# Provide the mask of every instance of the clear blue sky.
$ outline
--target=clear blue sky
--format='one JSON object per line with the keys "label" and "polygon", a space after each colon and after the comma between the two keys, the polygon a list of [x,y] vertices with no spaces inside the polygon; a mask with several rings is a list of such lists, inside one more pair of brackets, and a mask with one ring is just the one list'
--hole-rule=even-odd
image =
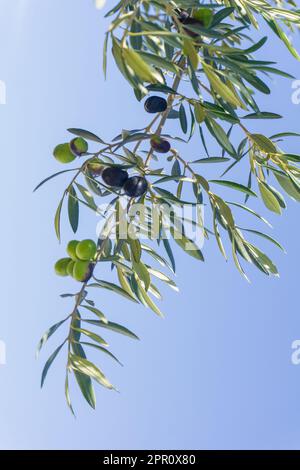
{"label": "clear blue sky", "polygon": [[[272,235],[282,241],[287,250],[287,256],[263,241],[257,241],[275,260],[280,270],[281,279],[271,279],[250,268],[251,285],[247,284],[236,271],[231,261],[226,264],[212,241],[203,247],[207,262],[200,264],[176,250],[178,268],[177,279],[181,294],[163,289],[166,319],[160,320],[148,310],[130,305],[106,293],[97,297],[99,304],[112,320],[121,321],[139,335],[141,342],[132,342],[126,338],[107,335],[114,351],[126,365],[122,368],[99,356],[105,372],[118,387],[120,394],[97,388],[98,409],[94,412],[81,400],[73,386],[73,401],[78,413],[75,421],[69,412],[63,397],[65,356],[61,355],[50,372],[45,389],[41,391],[39,385],[41,367],[59,339],[51,341],[38,362],[34,357],[37,340],[46,328],[69,313],[72,304],[58,295],[74,285],[53,276],[52,265],[63,252],[55,237],[52,222],[54,211],[68,178],[61,177],[33,195],[32,188],[44,177],[60,169],[50,154],[54,145],[66,139],[65,128],[70,127],[87,128],[109,139],[125,128],[139,127],[147,121],[142,106],[133,100],[132,92],[110,63],[109,80],[104,82],[101,71],[101,46],[106,24],[90,0],[0,0],[0,78],[7,84],[7,105],[0,105],[2,178],[1,185],[1,225],[0,242],[2,262],[0,337],[7,344],[7,366],[0,366],[0,449],[106,449],[149,449],[300,448],[300,368],[291,364],[291,342],[300,338],[300,325],[298,305],[299,261],[299,205],[288,199],[288,208],[282,217],[268,216],[274,227]],[[285,114],[284,122],[252,123],[252,127],[268,134],[282,130],[299,131],[299,107],[291,102],[291,81],[276,78],[271,85],[275,94],[270,97],[259,97],[263,110]],[[282,68],[297,76],[299,65],[273,36],[265,47],[264,58],[277,60]],[[79,237],[91,236],[96,221],[89,212],[84,212]],[[195,138],[187,156],[198,158],[204,156],[200,141]],[[246,182],[245,167],[232,174],[232,178]],[[287,149],[299,154],[299,140],[290,140]],[[67,225],[64,229],[63,244],[72,236]],[[250,227],[257,228],[256,220],[240,219]],[[251,206],[266,214],[261,203],[257,202]],[[294,41],[300,49],[299,35]]]}

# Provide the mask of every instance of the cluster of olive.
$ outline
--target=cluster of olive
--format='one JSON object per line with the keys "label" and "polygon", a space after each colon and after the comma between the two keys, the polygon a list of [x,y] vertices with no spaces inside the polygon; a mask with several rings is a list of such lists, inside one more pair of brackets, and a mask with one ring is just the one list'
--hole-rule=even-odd
{"label": "cluster of olive", "polygon": [[[125,194],[130,197],[138,197],[143,195],[148,189],[148,184],[146,179],[141,176],[134,176],[130,177],[126,171],[118,167],[107,167],[102,170],[95,162],[93,171],[93,162],[91,167],[92,171],[97,176],[101,174],[102,179],[107,186],[118,188],[123,188]],[[151,96],[145,102],[145,110],[149,113],[157,113],[164,112],[167,108],[167,102],[165,99],[158,96]],[[156,135],[154,135],[150,140],[150,144],[153,150],[159,153],[168,153],[171,147],[169,142],[161,137]]]}
{"label": "cluster of olive", "polygon": [[73,240],[68,243],[66,251],[69,256],[58,260],[55,264],[55,271],[58,276],[70,276],[80,282],[87,282],[91,277],[93,272],[97,250],[96,243],[92,240],[86,239],[81,241]]}
{"label": "cluster of olive", "polygon": [[[103,167],[99,162],[95,161],[96,162],[91,161],[89,164],[89,168],[94,176],[101,176],[104,183],[108,186],[116,188],[122,188],[126,196],[133,197],[140,197],[147,191],[148,187],[147,180],[141,176],[129,176],[127,171],[117,166],[111,167]],[[165,99],[158,96],[151,96],[145,102],[145,110],[149,113],[157,113],[164,112],[167,108],[167,102]],[[171,147],[169,142],[161,137],[154,134],[150,140],[150,144],[153,150],[159,153],[168,153]]]}
{"label": "cluster of olive", "polygon": [[[128,172],[117,166],[105,166],[95,159],[88,162],[88,167],[94,177],[102,177],[103,182],[108,186],[115,188],[122,188],[126,196],[133,197],[139,197],[146,193],[148,189],[148,181],[142,176],[137,175],[129,177]],[[88,144],[84,138],[80,137],[76,137],[69,142],[57,145],[54,150],[53,155],[60,163],[70,163],[77,157],[87,154],[88,150]],[[167,108],[167,102],[164,98],[157,96],[151,96],[145,102],[145,110],[149,113],[159,113],[164,112]],[[158,135],[153,135],[150,140],[151,148],[158,153],[168,153],[171,147],[170,143],[165,139]],[[66,259],[64,259],[64,264],[61,260],[62,267],[66,265]]]}

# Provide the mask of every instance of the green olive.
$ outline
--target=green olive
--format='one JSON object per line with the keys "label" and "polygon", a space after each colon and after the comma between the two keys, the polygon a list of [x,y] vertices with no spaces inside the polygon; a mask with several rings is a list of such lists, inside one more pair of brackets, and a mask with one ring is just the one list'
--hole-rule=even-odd
{"label": "green olive", "polygon": [[65,144],[60,144],[56,146],[53,152],[54,157],[61,163],[65,164],[68,163],[72,162],[76,157],[71,151],[68,143],[63,143]]}
{"label": "green olive", "polygon": [[69,263],[72,260],[69,258],[61,258],[63,259],[59,259],[55,264],[54,268],[57,275],[62,276],[68,276],[67,268]]}
{"label": "green olive", "polygon": [[79,242],[76,248],[76,256],[81,260],[87,261],[88,260],[92,260],[95,256],[97,249],[97,247],[94,241],[89,239],[82,240],[84,241]]}
{"label": "green olive", "polygon": [[69,276],[73,276],[73,271],[75,263],[75,261],[71,260],[70,260],[67,266],[67,273]]}
{"label": "green olive", "polygon": [[207,28],[210,26],[213,18],[213,13],[211,9],[205,8],[200,8],[194,12],[193,17],[194,18],[199,22],[202,27]]}
{"label": "green olive", "polygon": [[87,282],[90,278],[92,276],[93,268],[93,264],[88,261],[76,261],[74,264],[72,276],[78,281],[81,282]]}
{"label": "green olive", "polygon": [[68,243],[67,248],[67,252],[71,259],[74,261],[78,260],[78,258],[76,254],[76,249],[79,243],[80,242],[76,240],[72,240]]}

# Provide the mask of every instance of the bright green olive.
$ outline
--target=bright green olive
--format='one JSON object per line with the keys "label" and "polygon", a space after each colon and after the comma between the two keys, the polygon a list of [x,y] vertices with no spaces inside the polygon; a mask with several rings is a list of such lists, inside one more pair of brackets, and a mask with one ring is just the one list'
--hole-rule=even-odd
{"label": "bright green olive", "polygon": [[54,268],[57,275],[65,277],[66,276],[68,276],[67,268],[69,263],[72,260],[69,258],[61,258],[63,259],[59,259],[55,264]]}
{"label": "bright green olive", "polygon": [[96,253],[97,249],[97,247],[94,241],[89,239],[87,239],[78,243],[77,247],[76,248],[76,256],[81,260],[92,260],[94,257]]}
{"label": "bright green olive", "polygon": [[73,271],[75,263],[75,261],[71,260],[70,260],[67,266],[67,273],[69,276],[73,276]]}
{"label": "bright green olive", "polygon": [[86,282],[91,278],[93,271],[93,264],[88,261],[76,261],[74,264],[72,276],[78,281],[81,282]]}
{"label": "bright green olive", "polygon": [[84,139],[80,137],[79,137],[72,139],[69,145],[71,152],[76,156],[80,156],[84,154],[88,151],[88,144],[85,139]]}
{"label": "bright green olive", "polygon": [[72,162],[76,157],[71,151],[68,143],[63,143],[65,144],[60,144],[56,146],[53,152],[54,157],[61,163],[65,164],[68,163]]}
{"label": "bright green olive", "polygon": [[211,24],[213,17],[213,13],[211,9],[205,8],[200,8],[194,12],[193,17],[194,18],[199,22],[200,26],[204,27],[205,28],[209,28],[209,27]]}
{"label": "bright green olive", "polygon": [[75,261],[79,259],[78,258],[76,254],[76,249],[79,243],[80,242],[76,240],[72,240],[68,243],[67,248],[67,250],[66,250],[71,259]]}

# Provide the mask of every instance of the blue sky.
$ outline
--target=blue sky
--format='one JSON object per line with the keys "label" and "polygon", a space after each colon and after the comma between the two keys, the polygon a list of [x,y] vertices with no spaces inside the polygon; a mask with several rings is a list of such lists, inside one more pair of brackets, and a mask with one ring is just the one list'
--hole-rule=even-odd
{"label": "blue sky", "polygon": [[[259,243],[276,262],[280,271],[280,278],[267,278],[250,267],[251,285],[244,281],[230,262],[225,263],[212,240],[204,246],[205,264],[198,263],[177,250],[177,281],[181,292],[177,294],[163,288],[165,320],[160,320],[148,310],[129,305],[107,293],[98,294],[95,299],[111,319],[122,322],[139,335],[141,342],[132,342],[125,338],[107,335],[114,351],[124,363],[123,369],[99,356],[103,369],[120,391],[116,393],[97,388],[97,409],[94,413],[81,399],[75,387],[72,394],[77,413],[76,421],[69,413],[63,397],[65,354],[60,356],[50,372],[44,390],[39,389],[41,366],[61,337],[53,338],[37,362],[34,357],[36,343],[45,329],[69,313],[72,303],[59,298],[59,294],[74,287],[73,283],[55,277],[52,268],[54,261],[63,255],[64,246],[71,236],[68,226],[64,226],[62,247],[57,244],[52,223],[54,211],[69,177],[62,176],[34,195],[31,190],[43,177],[61,169],[51,155],[53,147],[65,139],[67,127],[85,127],[108,139],[119,133],[120,129],[142,127],[147,121],[142,105],[134,100],[131,90],[109,61],[109,79],[105,83],[101,70],[101,47],[107,23],[95,9],[92,0],[1,0],[0,36],[1,78],[7,85],[7,105],[0,105],[2,173],[1,195],[2,301],[0,320],[0,337],[7,345],[7,365],[0,367],[0,448],[5,449],[118,449],[146,448],[151,449],[300,448],[300,367],[291,364],[291,343],[300,337],[300,326],[297,295],[299,273],[299,205],[287,199],[288,208],[282,217],[267,214],[260,202],[253,203],[252,207],[265,214],[275,227],[270,233],[285,245],[287,256],[265,242]],[[260,96],[263,110],[277,112],[285,116],[284,120],[251,124],[252,128],[269,134],[283,130],[299,131],[299,106],[292,103],[291,81],[276,77],[271,86],[274,92],[271,97]],[[272,35],[260,57],[277,60],[281,68],[297,76],[299,65]],[[92,234],[97,221],[89,212],[83,211],[79,237],[86,238]],[[200,140],[194,139],[187,152],[188,159],[204,156]],[[232,174],[232,179],[246,181],[245,167]],[[299,140],[286,142],[289,152],[298,153]],[[241,218],[243,223],[258,229],[255,221]],[[300,49],[299,35],[293,40]]]}

